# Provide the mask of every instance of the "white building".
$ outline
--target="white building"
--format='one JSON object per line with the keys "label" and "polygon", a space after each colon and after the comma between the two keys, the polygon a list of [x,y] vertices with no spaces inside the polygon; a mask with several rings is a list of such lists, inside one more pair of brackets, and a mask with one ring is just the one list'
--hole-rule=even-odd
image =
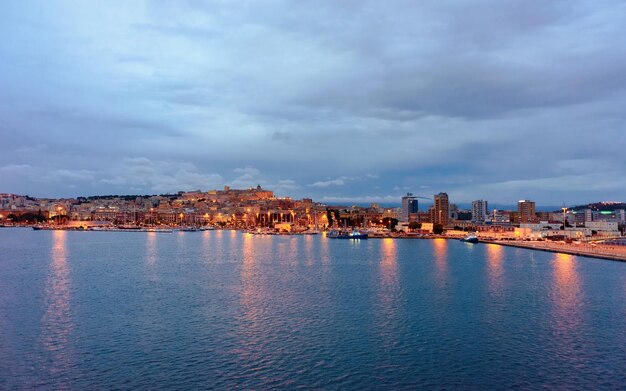
{"label": "white building", "polygon": [[585,227],[593,230],[599,232],[606,232],[615,233],[619,232],[618,229],[618,221],[593,221],[591,222],[586,222]]}
{"label": "white building", "polygon": [[488,203],[484,200],[477,200],[472,202],[472,210],[471,208],[472,216],[472,222],[485,222],[487,219]]}

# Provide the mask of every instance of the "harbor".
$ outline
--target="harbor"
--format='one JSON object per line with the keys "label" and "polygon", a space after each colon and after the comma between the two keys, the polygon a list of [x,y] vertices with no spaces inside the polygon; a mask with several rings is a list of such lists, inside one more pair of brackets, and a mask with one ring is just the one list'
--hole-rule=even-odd
{"label": "harbor", "polygon": [[523,241],[483,240],[480,242],[485,243],[536,250],[541,251],[597,258],[616,261],[626,262],[626,246],[622,245],[597,243],[573,242],[569,243],[562,241]]}

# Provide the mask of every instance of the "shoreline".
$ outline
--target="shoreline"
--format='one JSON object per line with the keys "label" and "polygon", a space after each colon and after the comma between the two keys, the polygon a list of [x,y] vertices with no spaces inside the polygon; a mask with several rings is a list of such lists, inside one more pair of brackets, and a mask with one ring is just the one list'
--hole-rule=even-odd
{"label": "shoreline", "polygon": [[[547,252],[558,253],[622,262],[626,262],[626,246],[584,243],[567,243],[548,241],[526,241],[492,240],[480,240],[479,243],[492,244]],[[185,231],[177,228],[169,227],[134,229],[115,228],[111,229],[82,229],[59,227],[47,227],[43,230],[64,230],[82,232],[159,232]],[[419,239],[423,240],[434,239],[459,240],[459,237],[440,235],[402,235],[387,234],[383,235],[372,235],[367,239]],[[255,235],[268,235],[268,234],[249,232],[242,229],[216,227],[209,229],[200,229],[197,231],[212,230],[234,230]],[[269,234],[273,236],[296,236],[313,234],[313,232],[306,233],[306,231],[301,233],[283,233]],[[2,228],[32,228],[32,226],[23,225],[17,226],[8,226],[4,225]],[[315,232],[321,234],[323,232]]]}
{"label": "shoreline", "polygon": [[578,244],[543,241],[544,242],[506,241],[482,240],[479,243],[492,244],[513,247],[556,253],[560,253],[601,259],[622,262],[626,262],[626,246],[594,244],[584,243]]}

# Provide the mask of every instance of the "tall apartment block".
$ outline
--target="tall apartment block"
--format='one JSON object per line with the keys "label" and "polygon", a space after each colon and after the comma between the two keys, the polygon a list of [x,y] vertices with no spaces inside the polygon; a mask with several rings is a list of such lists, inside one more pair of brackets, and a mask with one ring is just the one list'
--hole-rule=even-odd
{"label": "tall apartment block", "polygon": [[527,200],[519,200],[518,203],[518,207],[519,223],[533,223],[537,222],[536,213],[536,209],[535,202]]}
{"label": "tall apartment block", "polygon": [[414,214],[418,213],[418,200],[411,193],[407,193],[407,195],[402,198],[402,202],[401,215],[399,220],[403,222],[408,222],[410,214]]}
{"label": "tall apartment block", "polygon": [[488,202],[484,200],[476,200],[472,202],[471,206],[472,220],[473,222],[477,222],[484,223],[487,219],[488,206]]}
{"label": "tall apartment block", "polygon": [[434,200],[432,221],[435,223],[440,224],[444,226],[448,225],[449,221],[450,212],[449,199],[447,193],[441,193],[434,195]]}

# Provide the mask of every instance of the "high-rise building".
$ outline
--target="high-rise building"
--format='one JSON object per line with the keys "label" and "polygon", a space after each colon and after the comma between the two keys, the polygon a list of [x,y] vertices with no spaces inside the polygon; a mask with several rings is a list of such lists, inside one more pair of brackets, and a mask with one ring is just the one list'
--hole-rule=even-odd
{"label": "high-rise building", "polygon": [[487,220],[488,202],[484,200],[476,200],[472,202],[472,210],[471,208],[472,216],[472,222],[478,222],[483,223]]}
{"label": "high-rise building", "polygon": [[439,194],[434,195],[433,215],[432,217],[433,223],[440,224],[444,226],[448,225],[449,221],[450,212],[449,199],[447,193],[440,192]]}
{"label": "high-rise building", "polygon": [[537,222],[535,202],[527,200],[519,200],[518,203],[518,207],[519,223],[533,223]]}
{"label": "high-rise building", "polygon": [[593,210],[589,209],[585,209],[583,210],[584,214],[584,221],[582,222],[589,222],[594,221],[594,215]]}
{"label": "high-rise building", "polygon": [[402,197],[402,205],[400,219],[398,219],[402,222],[408,222],[410,214],[414,214],[418,213],[418,200],[411,193],[407,193],[407,195]]}

